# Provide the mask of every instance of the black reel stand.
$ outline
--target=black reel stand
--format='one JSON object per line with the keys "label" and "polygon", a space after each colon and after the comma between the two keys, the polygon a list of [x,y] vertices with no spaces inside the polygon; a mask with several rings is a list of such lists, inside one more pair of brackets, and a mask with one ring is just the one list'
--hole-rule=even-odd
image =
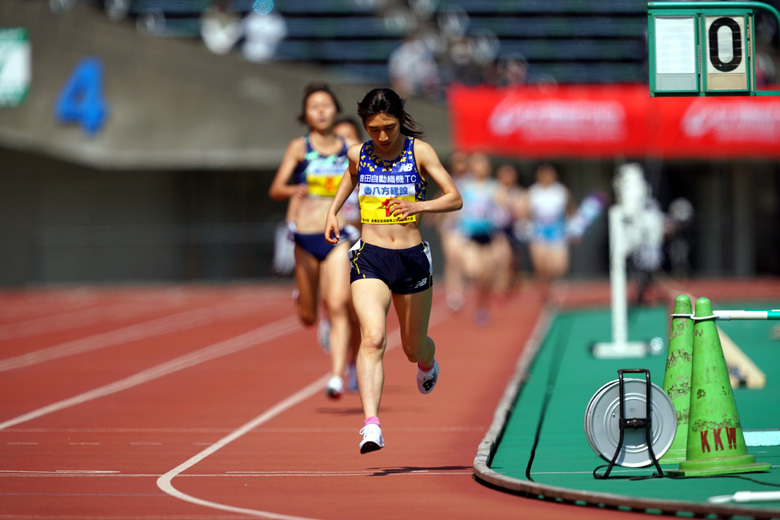
{"label": "black reel stand", "polygon": [[[618,369],[620,398],[619,405],[620,414],[619,425],[619,441],[614,454],[606,470],[603,474],[597,474],[598,467],[593,472],[594,477],[598,479],[607,479],[613,468],[620,453],[623,448],[624,436],[624,431],[628,429],[635,430],[645,429],[647,448],[652,464],[656,466],[657,472],[653,477],[663,477],[663,472],[653,450],[651,430],[652,426],[651,411],[651,382],[649,369]],[[646,412],[644,418],[625,418],[625,395],[624,380],[623,375],[626,373],[644,373],[646,381]]]}

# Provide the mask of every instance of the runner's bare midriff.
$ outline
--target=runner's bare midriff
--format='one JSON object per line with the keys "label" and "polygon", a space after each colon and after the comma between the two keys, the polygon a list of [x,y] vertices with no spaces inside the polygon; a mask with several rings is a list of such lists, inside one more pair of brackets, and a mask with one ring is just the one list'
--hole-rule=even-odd
{"label": "runner's bare midriff", "polygon": [[361,234],[363,242],[389,249],[404,249],[413,247],[420,244],[422,240],[421,234],[419,230],[419,220],[422,215],[417,215],[418,222],[412,222],[400,224],[363,224]]}
{"label": "runner's bare midriff", "polygon": [[[323,233],[324,225],[328,211],[332,202],[332,198],[315,198],[307,197],[302,200],[300,206],[296,219],[296,224],[297,232],[304,234]],[[343,215],[339,212],[338,216],[339,220],[339,226],[344,227]]]}

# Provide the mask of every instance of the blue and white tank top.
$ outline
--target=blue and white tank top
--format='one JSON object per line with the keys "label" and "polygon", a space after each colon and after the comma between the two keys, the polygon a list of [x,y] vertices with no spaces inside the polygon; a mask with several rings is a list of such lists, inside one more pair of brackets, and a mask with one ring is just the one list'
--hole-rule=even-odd
{"label": "blue and white tank top", "polygon": [[499,187],[498,183],[492,179],[488,179],[482,182],[478,182],[474,179],[468,178],[463,181],[460,188],[463,201],[463,206],[459,214],[461,231],[468,236],[492,235],[496,229],[496,198]]}
{"label": "blue and white tank top", "polygon": [[309,197],[316,198],[330,198],[334,197],[348,165],[347,144],[342,140],[343,147],[337,154],[323,155],[313,148],[309,136],[305,136],[306,152],[303,160],[297,167],[294,173],[297,184],[308,184]]}
{"label": "blue and white tank top", "polygon": [[567,204],[567,190],[561,183],[556,183],[546,187],[539,184],[532,185],[529,189],[529,200],[534,238],[549,242],[559,242],[565,240],[565,220]]}

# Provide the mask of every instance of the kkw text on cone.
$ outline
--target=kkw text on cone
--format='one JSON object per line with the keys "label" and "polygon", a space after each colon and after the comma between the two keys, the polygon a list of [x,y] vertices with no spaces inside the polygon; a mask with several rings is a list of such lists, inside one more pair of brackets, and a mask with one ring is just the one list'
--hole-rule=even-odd
{"label": "kkw text on cone", "polygon": [[701,476],[768,471],[771,467],[770,463],[756,463],[754,456],[748,454],[743,433],[729,379],[728,371],[721,347],[710,301],[706,298],[699,298],[695,304],[690,409],[686,456],[686,460],[680,463],[679,470],[669,470],[668,474],[678,476]]}

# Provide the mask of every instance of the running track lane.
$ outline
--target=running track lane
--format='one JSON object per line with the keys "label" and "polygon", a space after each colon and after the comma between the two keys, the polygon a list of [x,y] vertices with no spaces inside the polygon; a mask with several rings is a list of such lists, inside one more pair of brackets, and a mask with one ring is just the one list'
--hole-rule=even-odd
{"label": "running track lane", "polygon": [[[0,331],[14,331],[15,336],[0,340],[0,364],[27,355],[27,364],[8,368],[0,379],[0,519],[54,518],[305,518],[318,519],[427,517],[432,518],[626,518],[637,514],[557,504],[513,496],[478,485],[472,478],[472,460],[541,309],[533,292],[524,293],[496,308],[490,328],[475,329],[467,312],[452,316],[443,309],[441,295],[436,293],[431,333],[437,343],[442,373],[436,391],[424,397],[415,390],[414,368],[395,347],[386,355],[386,383],[381,415],[386,442],[385,450],[362,456],[357,451],[362,415],[356,394],[333,403],[322,395],[328,361],[314,342],[314,331],[302,329],[291,317],[290,286],[176,289],[171,301],[169,288],[121,290],[73,289],[0,293]],[[195,310],[201,312],[183,325],[179,318],[159,324],[153,320]],[[68,342],[93,346],[69,351],[61,346]],[[391,334],[390,346],[397,347],[397,334]],[[142,302],[160,315],[149,316]],[[76,310],[89,316],[80,324]],[[37,319],[40,335],[30,328]],[[579,291],[592,299],[594,290]],[[170,304],[161,304],[166,290]],[[143,323],[157,323],[144,331]]]}

